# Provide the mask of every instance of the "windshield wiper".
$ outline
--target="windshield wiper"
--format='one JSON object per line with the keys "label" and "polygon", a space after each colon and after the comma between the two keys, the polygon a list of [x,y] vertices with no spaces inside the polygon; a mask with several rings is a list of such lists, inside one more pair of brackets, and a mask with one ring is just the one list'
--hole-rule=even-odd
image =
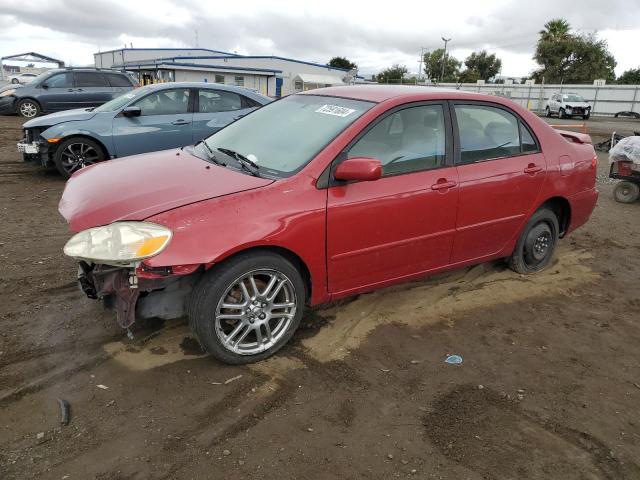
{"label": "windshield wiper", "polygon": [[217,150],[235,159],[240,164],[243,169],[249,173],[254,176],[260,177],[258,171],[260,167],[256,163],[240,153],[230,149],[219,147]]}
{"label": "windshield wiper", "polygon": [[226,163],[219,160],[218,160],[213,151],[209,146],[204,140],[201,140],[198,142],[193,146],[197,146],[201,144],[203,145],[206,152],[209,160],[218,165],[226,167],[227,165]]}

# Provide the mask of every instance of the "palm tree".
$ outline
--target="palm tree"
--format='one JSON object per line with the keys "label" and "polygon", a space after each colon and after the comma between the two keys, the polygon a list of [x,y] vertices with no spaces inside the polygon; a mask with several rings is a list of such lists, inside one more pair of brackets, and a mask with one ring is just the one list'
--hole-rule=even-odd
{"label": "palm tree", "polygon": [[539,32],[540,36],[540,41],[556,41],[560,40],[565,39],[569,36],[570,28],[570,24],[566,20],[562,19],[554,19],[549,21],[544,25],[545,29]]}

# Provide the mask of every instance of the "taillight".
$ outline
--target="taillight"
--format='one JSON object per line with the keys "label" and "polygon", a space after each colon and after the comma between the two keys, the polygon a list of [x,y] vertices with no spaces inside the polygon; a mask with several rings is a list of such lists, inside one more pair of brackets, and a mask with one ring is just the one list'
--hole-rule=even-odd
{"label": "taillight", "polygon": [[617,174],[621,176],[630,176],[632,175],[632,171],[631,166],[632,162],[626,161],[619,161],[621,162],[617,162]]}

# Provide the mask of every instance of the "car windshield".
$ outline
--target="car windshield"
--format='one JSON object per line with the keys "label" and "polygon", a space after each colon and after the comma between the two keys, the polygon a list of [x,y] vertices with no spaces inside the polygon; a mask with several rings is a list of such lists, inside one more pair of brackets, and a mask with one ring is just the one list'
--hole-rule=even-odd
{"label": "car windshield", "polygon": [[128,92],[94,109],[95,112],[111,112],[119,110],[133,100],[142,96],[146,95],[151,89],[151,87],[142,87]]}
{"label": "car windshield", "polygon": [[261,172],[266,171],[270,174],[283,177],[293,174],[304,166],[340,133],[374,105],[370,102],[331,97],[308,95],[293,95],[269,104],[208,137],[205,141],[211,152],[236,152],[256,164]]}
{"label": "car windshield", "polygon": [[563,99],[564,101],[575,102],[584,102],[584,100],[582,96],[575,94],[566,94],[568,95],[563,95]]}

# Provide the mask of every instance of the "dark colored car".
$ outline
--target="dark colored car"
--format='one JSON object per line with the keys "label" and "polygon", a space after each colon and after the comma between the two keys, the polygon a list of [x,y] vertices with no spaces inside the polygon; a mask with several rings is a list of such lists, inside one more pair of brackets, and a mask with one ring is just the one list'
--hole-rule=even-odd
{"label": "dark colored car", "polygon": [[45,166],[54,165],[66,179],[75,171],[88,165],[109,159],[194,144],[255,109],[270,102],[270,98],[241,87],[207,83],[181,82],[150,85],[126,93],[96,108],[75,109],[48,115],[30,120],[23,125],[25,137],[17,146],[26,161],[35,161]]}
{"label": "dark colored car", "polygon": [[139,86],[137,82],[124,72],[108,70],[86,69],[55,69],[40,75],[24,86],[16,85],[15,88],[5,89],[0,93],[0,114],[12,114],[16,113],[26,118],[33,118],[40,114],[79,108],[96,107],[113,99],[130,90]]}
{"label": "dark colored car", "polygon": [[291,338],[307,304],[315,305],[454,268],[504,258],[517,273],[534,273],[549,265],[558,241],[589,220],[599,194],[595,188],[597,160],[589,135],[554,130],[539,117],[506,98],[434,88],[390,86],[348,86],[314,90],[275,101],[220,130],[195,147],[148,154],[92,166],[75,173],[67,183],[58,209],[76,234],[65,244],[65,254],[79,261],[81,286],[88,295],[115,307],[119,324],[127,329],[136,318],[189,316],[191,327],[205,349],[223,362],[240,364],[267,358]]}

